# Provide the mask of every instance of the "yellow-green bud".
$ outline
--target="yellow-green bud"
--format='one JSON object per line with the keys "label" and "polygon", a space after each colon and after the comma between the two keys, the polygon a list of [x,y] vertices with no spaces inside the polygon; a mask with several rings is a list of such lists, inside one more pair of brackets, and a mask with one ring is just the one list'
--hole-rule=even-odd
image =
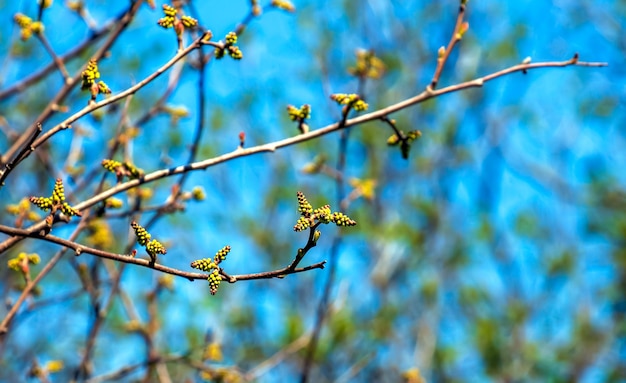
{"label": "yellow-green bud", "polygon": [[234,32],[230,32],[226,35],[225,40],[227,45],[233,45],[237,43],[238,37],[236,33]]}
{"label": "yellow-green bud", "polygon": [[241,60],[243,57],[243,55],[241,51],[238,47],[234,46],[230,46],[226,49],[228,49],[228,53],[231,57],[232,58],[236,60]]}
{"label": "yellow-green bud", "polygon": [[131,226],[135,232],[135,233],[137,237],[137,241],[140,245],[145,246],[151,238],[151,236],[147,231],[147,230],[140,225],[133,221],[131,224]]}
{"label": "yellow-green bud", "polygon": [[54,188],[52,194],[52,200],[54,204],[59,203],[65,200],[64,189],[64,187],[61,179],[56,179]]}
{"label": "yellow-green bud", "polygon": [[167,252],[166,248],[157,240],[155,239],[147,243],[146,248],[146,250],[150,256],[153,260],[156,260],[156,254],[166,254]]}
{"label": "yellow-green bud", "polygon": [[387,140],[387,145],[392,146],[393,146],[397,145],[400,141],[400,139],[397,134],[394,133],[394,134],[390,136]]}
{"label": "yellow-green bud", "polygon": [[210,287],[210,294],[215,295],[222,279],[220,274],[219,273],[219,269],[214,269],[212,273],[209,275],[208,280]]}
{"label": "yellow-green bud", "polygon": [[294,231],[298,232],[307,229],[311,224],[310,219],[309,219],[305,217],[300,217],[297,222],[294,226]]}
{"label": "yellow-green bud", "polygon": [[217,267],[216,263],[211,259],[209,258],[204,258],[206,259],[201,259],[194,261],[191,263],[191,267],[199,270],[208,272]]}
{"label": "yellow-green bud", "polygon": [[194,27],[198,25],[198,21],[195,19],[191,17],[187,16],[182,16],[181,19],[181,21],[186,28],[189,28]]}
{"label": "yellow-green bud", "polygon": [[311,205],[306,198],[304,194],[300,191],[298,191],[297,194],[298,206],[298,210],[301,215],[305,217],[309,217],[313,212],[313,209]]}
{"label": "yellow-green bud", "polygon": [[163,12],[165,16],[174,17],[177,13],[177,9],[167,4],[163,4],[162,9],[163,7]]}
{"label": "yellow-green bud", "polygon": [[318,230],[317,229],[314,233],[313,238],[313,242],[316,243],[319,239],[321,235],[321,232]]}
{"label": "yellow-green bud", "polygon": [[228,244],[227,246],[225,246],[216,253],[215,258],[215,263],[218,264],[223,261],[224,261],[228,253],[230,252],[231,248]]}

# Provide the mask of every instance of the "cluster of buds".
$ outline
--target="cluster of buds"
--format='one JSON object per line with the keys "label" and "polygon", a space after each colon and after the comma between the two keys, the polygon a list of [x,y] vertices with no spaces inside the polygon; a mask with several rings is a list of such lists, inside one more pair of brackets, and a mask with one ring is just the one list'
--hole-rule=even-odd
{"label": "cluster of buds", "polygon": [[214,53],[216,59],[220,59],[224,57],[226,53],[232,58],[236,60],[239,60],[243,58],[243,55],[240,49],[235,45],[238,40],[238,35],[234,32],[229,32],[225,38],[225,42],[222,47],[216,47]]}
{"label": "cluster of buds", "polygon": [[384,62],[374,54],[374,51],[360,49],[356,51],[356,63],[354,67],[349,67],[348,72],[352,75],[361,78],[365,78],[378,79],[382,76],[386,69]]}
{"label": "cluster of buds", "polygon": [[[422,133],[418,130],[412,130],[405,134],[402,130],[398,130],[399,134],[395,133],[387,139],[387,144],[390,146],[397,146],[399,145],[403,159],[408,159],[409,154],[411,146],[413,142],[421,137]],[[395,120],[389,120],[389,123],[395,127]]]}
{"label": "cluster of buds", "polygon": [[42,22],[38,21],[34,21],[26,15],[20,13],[14,14],[14,20],[16,24],[20,27],[20,35],[22,40],[25,41],[31,37],[33,33],[38,34],[42,33],[44,30],[44,26]]}
{"label": "cluster of buds", "polygon": [[193,28],[198,25],[198,21],[191,17],[184,15],[179,17],[177,9],[164,3],[163,8],[164,17],[160,18],[157,22],[158,25],[166,29],[173,28],[178,36],[182,35],[186,27],[187,28]]}
{"label": "cluster of buds", "polygon": [[17,204],[11,204],[6,207],[7,213],[16,216],[15,225],[18,228],[23,226],[24,221],[36,221],[40,220],[40,216],[36,212],[31,210],[31,205],[28,198],[24,198]]}
{"label": "cluster of buds", "polygon": [[355,94],[345,94],[340,93],[336,94],[333,94],[329,97],[334,101],[338,103],[336,104],[342,105],[346,105],[346,107],[351,108],[357,111],[364,111],[368,109],[368,104],[361,99],[359,95]]}
{"label": "cluster of buds", "polygon": [[[354,226],[358,223],[346,215],[340,212],[332,212],[330,205],[325,205],[314,210],[302,192],[298,191],[297,194],[298,206],[298,210],[301,215],[294,227],[294,231],[302,231],[308,228],[314,228],[319,224],[324,224],[333,223],[338,226]],[[315,239],[319,238],[318,232],[316,232],[314,237]]]}
{"label": "cluster of buds", "polygon": [[40,259],[39,255],[35,253],[31,254],[28,254],[24,252],[20,252],[17,257],[8,260],[7,264],[10,269],[24,273],[26,276],[29,272],[29,264],[35,265],[39,263]]}
{"label": "cluster of buds", "polygon": [[137,223],[133,221],[131,225],[137,237],[137,243],[145,247],[146,250],[152,261],[152,262],[156,262],[157,254],[166,254],[167,250],[159,241],[155,239],[151,239],[151,234],[143,227]]}
{"label": "cluster of buds", "polygon": [[288,105],[287,108],[288,113],[291,120],[291,121],[295,121],[304,120],[310,118],[310,116],[311,110],[310,105],[306,104],[298,108],[292,105]]}
{"label": "cluster of buds", "polygon": [[191,267],[202,271],[209,272],[208,280],[210,288],[210,294],[215,295],[222,280],[222,277],[220,273],[220,268],[218,265],[225,260],[227,255],[232,248],[228,245],[222,248],[215,254],[214,258],[207,258],[196,260],[191,263]]}
{"label": "cluster of buds", "polygon": [[292,121],[298,121],[298,128],[303,135],[309,131],[309,126],[304,122],[311,117],[311,108],[309,104],[305,104],[298,108],[292,105],[287,105],[287,110],[289,117]]}
{"label": "cluster of buds", "polygon": [[296,9],[294,5],[290,1],[280,0],[272,0],[271,5],[273,7],[290,12],[295,12]]}
{"label": "cluster of buds", "polygon": [[80,212],[69,205],[65,200],[64,187],[61,179],[57,179],[51,196],[49,197],[30,197],[30,202],[45,211],[50,211],[51,216],[55,214],[57,210],[59,210],[68,217],[75,216],[81,216]]}
{"label": "cluster of buds", "polygon": [[215,295],[216,294],[222,279],[218,269],[214,269],[209,275],[208,279],[210,290],[211,295]]}
{"label": "cluster of buds", "polygon": [[144,173],[142,169],[138,168],[134,165],[128,161],[122,162],[117,161],[110,159],[105,159],[100,163],[105,169],[111,172],[116,174],[118,181],[121,181],[123,177],[127,177],[131,179],[138,179],[143,177]]}
{"label": "cluster of buds", "polygon": [[94,102],[98,94],[110,94],[111,91],[107,84],[102,81],[96,83],[96,79],[100,78],[100,74],[98,68],[97,61],[92,59],[88,63],[86,69],[81,73],[82,79],[81,90],[89,90],[91,94],[91,101]]}

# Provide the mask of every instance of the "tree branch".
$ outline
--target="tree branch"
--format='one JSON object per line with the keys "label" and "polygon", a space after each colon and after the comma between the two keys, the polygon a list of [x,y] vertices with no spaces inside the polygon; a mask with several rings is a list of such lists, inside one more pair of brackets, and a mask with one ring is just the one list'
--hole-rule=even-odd
{"label": "tree branch", "polygon": [[[84,253],[91,254],[103,258],[118,261],[123,263],[132,264],[149,268],[169,274],[185,278],[191,281],[200,279],[206,280],[210,274],[187,272],[166,266],[147,259],[136,258],[128,254],[119,254],[105,251],[85,246],[73,241],[64,239],[50,234],[46,235],[42,235],[28,232],[28,230],[18,229],[0,225],[0,232],[17,236],[34,238],[64,246],[65,248],[73,250],[77,257]],[[286,267],[271,271],[257,273],[234,275],[230,275],[224,272],[222,274],[227,282],[231,283],[235,283],[242,280],[251,280],[262,279],[281,278],[287,275],[298,273],[314,269],[323,269],[326,261],[322,261],[305,267],[295,268]]]}
{"label": "tree branch", "polygon": [[[117,185],[90,198],[74,206],[79,211],[86,209],[112,196],[140,185],[152,182],[166,177],[191,171],[202,170],[234,159],[272,151],[311,140],[348,127],[379,119],[388,115],[439,96],[471,88],[482,87],[485,83],[512,73],[532,70],[542,68],[575,66],[590,67],[603,67],[609,64],[602,62],[580,62],[577,53],[572,59],[564,61],[518,64],[494,73],[468,81],[435,90],[428,88],[414,97],[407,99],[370,113],[365,114],[346,120],[344,124],[334,123],[307,133],[277,141],[248,148],[239,149],[213,158],[167,169],[158,170],[148,174],[142,178],[128,181]],[[23,237],[15,236],[0,243],[0,255],[20,241]],[[43,221],[28,227],[27,232],[31,234],[43,229],[47,223]],[[98,105],[108,101],[103,99]],[[186,50],[178,54],[185,52],[190,53]],[[174,63],[170,61],[170,66]],[[188,49],[192,48],[193,44]]]}
{"label": "tree branch", "polygon": [[456,22],[455,27],[450,40],[441,57],[438,57],[436,69],[430,84],[430,89],[435,89],[437,85],[441,75],[443,68],[449,57],[455,45],[460,41],[462,36],[460,36],[459,31],[462,25],[466,9],[466,5],[464,3],[460,3],[459,9]]}

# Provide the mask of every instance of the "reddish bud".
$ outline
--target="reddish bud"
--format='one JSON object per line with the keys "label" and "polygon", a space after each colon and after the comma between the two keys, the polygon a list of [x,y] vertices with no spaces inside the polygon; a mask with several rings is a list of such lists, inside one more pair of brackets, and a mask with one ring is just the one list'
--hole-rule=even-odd
{"label": "reddish bud", "polygon": [[94,98],[94,101],[96,97],[99,93],[99,89],[98,84],[94,82],[90,87],[90,92],[93,100]]}
{"label": "reddish bud", "polygon": [[177,19],[176,20],[174,23],[174,28],[177,35],[180,36],[183,34],[184,30],[184,26],[181,20]]}
{"label": "reddish bud", "polygon": [[29,273],[29,264],[28,259],[27,257],[23,257],[20,263],[20,268],[22,272],[26,275],[30,274]]}

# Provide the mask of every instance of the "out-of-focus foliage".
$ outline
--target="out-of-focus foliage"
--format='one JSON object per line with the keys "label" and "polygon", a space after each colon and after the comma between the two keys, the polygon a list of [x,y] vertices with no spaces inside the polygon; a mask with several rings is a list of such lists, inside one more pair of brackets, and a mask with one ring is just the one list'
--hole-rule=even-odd
{"label": "out-of-focus foliage", "polygon": [[[247,157],[189,174],[181,190],[191,196],[180,211],[149,211],[168,199],[178,178],[168,178],[119,195],[100,208],[109,218],[92,220],[77,242],[122,254],[138,248],[129,222],[147,223],[158,216],[149,232],[168,248],[158,261],[188,271],[190,262],[212,256],[227,243],[232,249],[223,268],[232,275],[286,267],[307,241],[307,234],[292,231],[298,217],[296,191],[303,191],[312,205],[339,207],[359,224],[349,229],[324,226],[316,247],[307,253],[302,265],[328,260],[337,265],[328,308],[309,381],[554,381],[626,381],[626,148],[626,7],[622,1],[469,1],[467,17],[470,26],[444,68],[439,88],[515,65],[531,55],[533,62],[569,60],[577,51],[582,61],[608,61],[607,68],[570,67],[534,70],[503,77],[480,88],[447,95],[391,115],[402,132],[421,131],[407,158],[387,141],[394,131],[381,120],[350,128],[346,152],[340,154],[339,132],[273,152]],[[210,60],[206,68],[204,114],[198,109],[198,64],[195,52],[132,97],[88,115],[51,139],[42,154],[55,166],[49,169],[33,154],[10,175],[0,193],[0,224],[14,226],[20,216],[26,227],[33,212],[18,208],[25,197],[49,195],[57,178],[63,178],[68,202],[72,205],[117,182],[101,165],[116,138],[125,145],[124,159],[147,172],[187,163],[199,118],[205,123],[196,160],[236,150],[245,132],[245,148],[300,134],[304,128],[286,112],[287,105],[311,106],[305,122],[311,130],[341,120],[341,109],[329,95],[358,93],[373,111],[416,95],[431,81],[440,47],[448,43],[456,18],[459,1],[294,1],[295,12],[271,6],[269,1],[231,2],[186,1],[182,9],[221,40],[255,11],[237,42],[242,60]],[[109,307],[92,349],[92,377],[137,365],[121,379],[172,380],[246,381],[294,381],[299,379],[329,267],[276,279],[222,284],[214,297],[207,282],[165,278],[161,272],[88,256],[66,254],[28,299],[8,333],[0,337],[0,381],[22,381],[30,374],[67,382],[76,376],[98,308]],[[162,2],[153,10],[145,4],[97,66],[113,95],[128,88],[161,67],[179,49],[175,32],[158,27]],[[64,55],[91,35],[126,9],[128,1],[54,2],[42,12],[45,37],[57,54]],[[33,0],[0,4],[0,93],[53,61],[35,35],[22,41],[20,27],[10,21],[18,11],[36,20],[39,7]],[[44,80],[0,100],[0,153],[40,114],[64,83],[56,68]],[[42,241],[26,240],[0,256],[0,291],[7,306],[0,309],[2,319],[24,285],[24,278],[6,265],[21,254],[38,254],[42,263],[28,265],[34,277],[60,248]],[[45,123],[44,130],[85,106],[91,95],[76,89],[57,107],[60,112]],[[65,65],[74,75],[99,47],[100,39]],[[180,81],[153,118],[143,119],[179,73]],[[358,71],[368,51],[376,57],[374,73]],[[54,227],[53,235],[68,237],[78,220]],[[120,213],[134,207],[148,208],[129,217]],[[338,175],[334,169],[345,155],[345,169]],[[83,18],[69,7],[83,5]],[[120,272],[120,291],[111,291]]]}

